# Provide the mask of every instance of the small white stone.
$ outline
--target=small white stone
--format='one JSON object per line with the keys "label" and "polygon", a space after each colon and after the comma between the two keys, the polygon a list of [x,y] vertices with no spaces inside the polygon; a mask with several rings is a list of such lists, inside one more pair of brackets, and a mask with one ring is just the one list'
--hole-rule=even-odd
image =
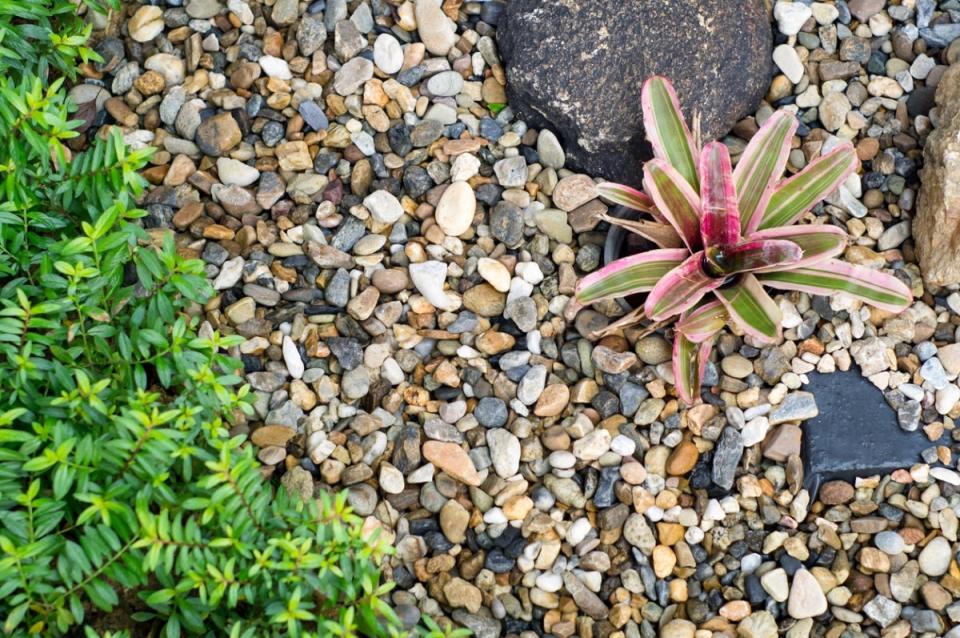
{"label": "small white stone", "polygon": [[386,190],[377,190],[364,198],[363,203],[366,208],[370,211],[375,220],[383,224],[394,224],[404,213],[402,206],[395,196]]}
{"label": "small white stone", "polygon": [[225,290],[231,288],[239,282],[241,278],[244,265],[244,259],[241,255],[227,261],[222,265],[219,273],[213,283],[214,290]]}
{"label": "small white stone", "polygon": [[610,450],[622,456],[630,456],[636,451],[636,444],[634,440],[622,434],[614,437],[610,444]]}
{"label": "small white stone", "polygon": [[417,0],[415,6],[415,15],[418,34],[429,52],[438,56],[445,56],[458,40],[456,33],[456,25],[443,11],[439,3],[434,0]]}
{"label": "small white stone", "polygon": [[566,541],[572,546],[577,546],[585,539],[592,529],[590,522],[587,518],[579,518],[569,528],[566,535]]}
{"label": "small white stone", "polygon": [[443,289],[446,277],[447,267],[445,263],[438,261],[432,260],[426,262],[411,264],[408,268],[411,280],[417,289],[431,304],[440,309],[447,310],[455,309],[458,305],[451,300],[449,296]]}
{"label": "small white stone", "polygon": [[551,593],[559,591],[563,585],[562,577],[558,574],[551,572],[546,572],[541,574],[536,578],[535,583],[536,587],[546,592]]}
{"label": "small white stone", "polygon": [[930,476],[935,479],[949,484],[955,486],[960,485],[960,474],[948,468],[940,467],[934,467],[930,469]]}
{"label": "small white stone", "polygon": [[399,43],[392,35],[384,33],[379,35],[375,41],[373,51],[375,65],[387,74],[393,74],[397,72],[401,69],[403,62],[403,52]]}
{"label": "small white stone", "polygon": [[789,590],[787,574],[783,568],[776,568],[763,575],[760,580],[762,588],[777,602],[784,602],[787,598]]}
{"label": "small white stone", "polygon": [[292,79],[292,74],[286,61],[276,57],[267,55],[259,58],[258,62],[265,73],[270,77],[282,80],[287,80]]}
{"label": "small white stone", "polygon": [[573,445],[573,453],[579,459],[586,461],[592,461],[597,459],[610,449],[610,435],[608,431],[604,429],[597,429],[578,440]]}
{"label": "small white stone", "polygon": [[485,257],[478,260],[477,268],[479,273],[483,279],[492,285],[498,292],[505,292],[509,291],[511,278],[510,274],[506,267],[500,261]]}
{"label": "small white stone", "polygon": [[568,451],[559,450],[551,453],[547,458],[548,461],[553,468],[558,469],[569,469],[574,467],[576,463],[576,457]]}
{"label": "small white stone", "polygon": [[259,170],[240,161],[230,158],[222,157],[217,159],[217,170],[221,183],[228,185],[234,185],[243,187],[251,185],[259,179],[260,175]]}
{"label": "small white stone", "polygon": [[289,336],[284,335],[282,343],[282,354],[289,373],[295,379],[301,379],[304,373],[305,367],[295,343]]}
{"label": "small white stone", "polygon": [[936,391],[936,408],[938,413],[942,415],[948,414],[960,400],[960,388],[956,385],[951,383],[941,389]]}
{"label": "small white stone", "polygon": [[403,492],[405,485],[403,474],[395,467],[389,463],[383,462],[380,467],[379,485],[382,490],[389,494],[399,494]]}
{"label": "small white stone", "polygon": [[774,10],[774,16],[777,21],[780,32],[786,35],[797,35],[806,21],[812,16],[812,12],[811,8],[799,2],[786,2],[781,0],[776,3]]}
{"label": "small white stone", "polygon": [[741,432],[742,442],[745,447],[749,447],[763,441],[769,429],[769,422],[766,417],[760,416],[746,423]]}
{"label": "small white stone", "polygon": [[797,84],[802,80],[804,73],[804,66],[799,56],[794,48],[787,44],[783,44],[776,47],[773,52],[773,60],[780,69],[793,84]]}
{"label": "small white stone", "polygon": [[505,479],[516,475],[519,470],[519,465],[521,453],[521,446],[518,438],[504,428],[494,428],[486,431],[486,439],[494,469],[498,476]]}
{"label": "small white stone", "polygon": [[922,572],[928,576],[938,577],[946,573],[949,566],[952,555],[952,551],[949,541],[945,538],[941,536],[937,536],[928,543],[921,552],[918,558],[919,565]]}
{"label": "small white stone", "polygon": [[839,12],[835,5],[822,2],[815,2],[811,4],[811,11],[818,24],[823,25],[828,25],[836,21],[839,16]]}
{"label": "small white stone", "polygon": [[517,275],[530,284],[535,285],[541,283],[545,277],[539,265],[535,262],[520,262],[515,267],[515,271]]}
{"label": "small white stone", "polygon": [[472,154],[468,153],[462,153],[455,158],[451,164],[450,173],[451,181],[455,182],[462,181],[466,181],[478,174],[481,164],[480,160]]}
{"label": "small white stone", "polygon": [[445,234],[455,237],[463,234],[471,227],[476,209],[476,199],[474,191],[466,181],[458,181],[453,183],[445,190],[438,203],[435,213],[435,218],[438,224]]}

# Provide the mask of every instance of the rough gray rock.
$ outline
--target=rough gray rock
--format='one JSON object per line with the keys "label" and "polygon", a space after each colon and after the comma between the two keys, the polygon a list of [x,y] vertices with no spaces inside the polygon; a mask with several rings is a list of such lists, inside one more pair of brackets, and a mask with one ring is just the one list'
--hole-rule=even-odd
{"label": "rough gray rock", "polygon": [[689,122],[694,108],[701,111],[704,140],[723,136],[741,116],[751,113],[768,88],[772,44],[770,24],[762,0],[608,0],[543,2],[539,0],[512,0],[498,27],[498,43],[507,68],[509,104],[534,126],[554,129],[562,141],[571,165],[590,174],[637,185],[642,177],[640,165],[647,152],[642,123],[640,94],[643,80],[658,73],[671,79],[676,87]]}
{"label": "rough gray rock", "polygon": [[956,223],[960,211],[960,109],[960,64],[952,66],[943,76],[936,94],[936,101],[940,109],[940,128],[930,134],[924,150],[924,166],[917,215],[913,227],[916,249],[924,279],[928,285],[941,286],[960,282],[960,252],[956,249],[960,241],[960,226]]}

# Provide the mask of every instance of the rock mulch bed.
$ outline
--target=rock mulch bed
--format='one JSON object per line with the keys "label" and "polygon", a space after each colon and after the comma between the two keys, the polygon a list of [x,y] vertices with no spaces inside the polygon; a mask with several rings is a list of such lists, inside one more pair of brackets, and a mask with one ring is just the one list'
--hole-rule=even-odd
{"label": "rock mulch bed", "polygon": [[960,4],[955,0],[776,2],[774,61],[779,68],[762,106],[725,140],[736,154],[775,106],[796,111],[803,124],[789,163],[795,171],[842,139],[854,139],[864,170],[809,218],[846,227],[852,238],[847,260],[891,269],[912,286],[919,302],[898,318],[853,303],[794,294],[778,297],[786,329],[783,344],[760,348],[729,332],[720,337],[703,404],[687,410],[675,400],[665,335],[628,331],[593,342],[587,337],[623,311],[613,303],[564,318],[578,276],[598,268],[606,232],[591,178],[565,168],[565,153],[553,133],[530,129],[506,104],[506,76],[494,41],[505,3],[416,0],[170,0],[157,6],[132,3],[105,28],[97,48],[102,57],[72,94],[96,107],[95,123],[121,126],[130,144],[157,146],[143,204],[151,229],[174,229],[180,251],[203,259],[218,296],[203,309],[210,328],[246,337],[237,351],[256,397],[256,418],[236,429],[248,433],[268,476],[309,497],[317,487],[349,490],[351,505],[397,547],[385,568],[397,587],[391,601],[411,626],[422,615],[450,618],[481,636],[728,636],[959,635],[960,571],[956,561],[960,483],[954,449],[932,446],[915,465],[888,476],[826,483],[818,496],[802,489],[801,422],[817,414],[816,398],[802,389],[807,372],[849,369],[855,362],[896,409],[902,428],[958,440],[952,422],[960,413],[960,294],[955,288],[923,290],[911,233],[924,141],[938,121],[932,94],[948,65],[960,59]]}

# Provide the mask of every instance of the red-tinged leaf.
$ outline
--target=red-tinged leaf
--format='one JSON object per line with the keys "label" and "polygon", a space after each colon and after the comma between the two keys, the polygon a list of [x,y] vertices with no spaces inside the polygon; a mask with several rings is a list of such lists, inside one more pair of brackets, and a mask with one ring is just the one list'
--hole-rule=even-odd
{"label": "red-tinged leaf", "polygon": [[624,206],[631,209],[646,212],[663,223],[666,223],[657,209],[652,199],[643,192],[625,185],[608,182],[603,182],[595,186],[598,196],[612,203]]}
{"label": "red-tinged leaf", "polygon": [[703,253],[697,252],[689,257],[681,264],[664,275],[650,292],[645,303],[645,312],[652,321],[660,321],[681,313],[696,305],[705,294],[719,287],[723,282],[723,278],[712,278],[705,274],[701,265]]}
{"label": "red-tinged leaf", "polygon": [[684,313],[675,326],[675,330],[681,333],[689,340],[695,343],[700,343],[711,338],[724,327],[728,319],[728,313],[720,301],[716,300],[704,303],[699,306]]}
{"label": "red-tinged leaf", "polygon": [[752,239],[725,250],[708,249],[705,253],[707,260],[718,272],[728,275],[759,270],[780,269],[790,266],[799,262],[803,255],[802,248],[791,241],[774,239]]}
{"label": "red-tinged leaf", "polygon": [[848,236],[845,230],[839,227],[824,225],[805,225],[801,226],[790,226],[759,231],[751,235],[748,240],[787,240],[799,246],[804,253],[800,260],[785,267],[773,266],[767,269],[762,269],[757,272],[775,271],[784,269],[791,270],[801,267],[811,266],[842,253],[847,245]]}
{"label": "red-tinged leaf", "polygon": [[699,401],[701,383],[712,347],[712,341],[708,340],[698,344],[692,341],[678,331],[674,336],[674,341],[672,355],[672,362],[675,385],[678,397],[687,405],[691,405]]}
{"label": "red-tinged leaf", "polygon": [[798,125],[797,117],[786,111],[776,111],[764,124],[750,141],[740,158],[734,172],[734,180],[736,187],[741,218],[741,224],[744,234],[749,234],[758,226],[777,182],[781,178],[787,162],[790,150],[790,143]]}
{"label": "red-tinged leaf", "polygon": [[729,152],[724,144],[717,142],[711,142],[705,146],[700,156],[700,207],[701,211],[700,230],[704,246],[727,248],[736,245],[740,240],[740,218]]}
{"label": "red-tinged leaf", "polygon": [[662,248],[681,248],[685,245],[671,224],[640,220],[640,221],[615,217],[602,213],[598,218],[641,236]]}
{"label": "red-tinged leaf", "polygon": [[655,157],[665,160],[680,174],[696,192],[699,188],[699,181],[697,173],[697,162],[698,150],[682,114],[678,97],[671,83],[665,77],[653,76],[644,83],[641,97],[645,132],[653,148]]}
{"label": "red-tinged leaf", "polygon": [[664,160],[654,159],[644,165],[644,187],[655,203],[662,216],[673,226],[692,253],[702,248],[700,228],[700,198],[694,190],[674,168]]}
{"label": "red-tinged leaf", "polygon": [[793,223],[802,215],[838,188],[858,167],[858,159],[852,145],[847,143],[814,161],[801,172],[787,180],[781,182],[775,187],[763,216],[757,228],[766,229],[788,226]]}
{"label": "red-tinged leaf", "polygon": [[574,300],[584,305],[613,297],[620,297],[651,290],[667,273],[682,263],[689,254],[685,249],[666,249],[650,251],[617,260],[598,270],[584,277],[578,282]]}
{"label": "red-tinged leaf", "polygon": [[764,284],[777,289],[801,291],[811,294],[827,296],[838,293],[846,294],[888,312],[898,313],[912,305],[913,297],[909,288],[895,277],[875,270],[833,259],[829,259],[810,267],[780,272],[765,273],[758,276]]}
{"label": "red-tinged leaf", "polygon": [[751,274],[743,274],[734,285],[716,291],[716,295],[727,309],[731,320],[746,334],[759,341],[774,341],[779,338],[781,330],[781,314],[778,306],[764,290],[758,280]]}

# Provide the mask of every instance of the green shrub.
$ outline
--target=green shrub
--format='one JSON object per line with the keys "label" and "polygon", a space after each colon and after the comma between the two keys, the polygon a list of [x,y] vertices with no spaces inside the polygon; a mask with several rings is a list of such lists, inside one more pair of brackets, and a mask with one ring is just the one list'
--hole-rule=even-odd
{"label": "green shrub", "polygon": [[[382,596],[389,590],[376,565],[388,548],[361,533],[361,520],[346,508],[344,494],[305,504],[264,481],[251,447],[229,433],[231,419],[253,412],[239,375],[240,363],[225,354],[243,338],[219,334],[200,321],[199,308],[212,294],[200,261],[179,256],[171,232],[144,231],[136,220],[146,214],[134,204],[146,184],[137,172],[150,158],[151,150],[128,151],[119,131],[96,139],[73,157],[63,144],[78,135],[63,85],[77,61],[95,55],[82,47],[88,32],[71,0],[0,0],[0,66],[6,73],[0,84],[0,573],[0,627],[9,635],[164,636],[399,636],[399,621]],[[424,636],[463,635],[463,631],[446,634],[430,622]]]}

